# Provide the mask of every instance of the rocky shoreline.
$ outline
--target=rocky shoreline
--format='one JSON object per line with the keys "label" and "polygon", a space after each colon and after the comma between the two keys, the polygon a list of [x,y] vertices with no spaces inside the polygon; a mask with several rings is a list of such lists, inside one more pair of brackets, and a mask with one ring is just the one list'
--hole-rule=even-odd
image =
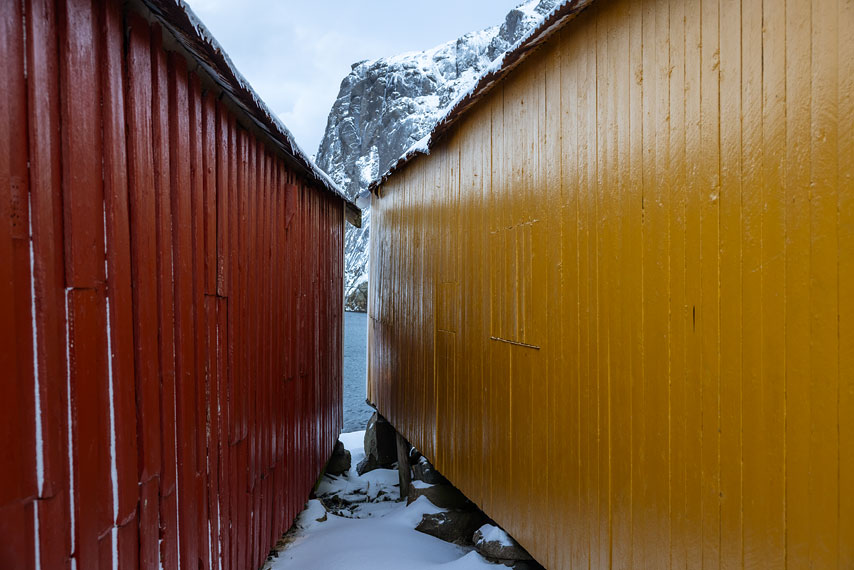
{"label": "rocky shoreline", "polygon": [[[432,568],[432,562],[446,564],[452,561],[454,570],[467,570],[505,566],[521,570],[537,570],[541,568],[526,551],[482,512],[432,466],[429,461],[408,444],[404,453],[404,468],[399,470],[398,451],[388,441],[397,435],[389,424],[375,414],[365,432],[343,434],[310,500],[292,528],[281,540],[263,570],[283,570],[313,568],[359,570],[363,568]],[[411,481],[401,494],[402,471],[408,471]]]}

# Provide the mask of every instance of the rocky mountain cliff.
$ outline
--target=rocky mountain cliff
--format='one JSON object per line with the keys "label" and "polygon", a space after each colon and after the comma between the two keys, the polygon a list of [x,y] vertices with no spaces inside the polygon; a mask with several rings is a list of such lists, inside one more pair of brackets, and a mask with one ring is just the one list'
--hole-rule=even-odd
{"label": "rocky mountain cliff", "polygon": [[[314,160],[354,199],[383,173],[411,146],[429,133],[450,104],[460,95],[469,89],[489,64],[509,49],[555,7],[559,0],[528,0],[509,12],[502,24],[466,35],[428,50],[354,63],[350,72],[342,81],[338,96],[330,112],[325,134]],[[347,310],[365,311],[367,302],[368,242],[370,227],[370,211],[363,211],[363,226],[360,230],[347,225],[345,240],[345,306]]]}

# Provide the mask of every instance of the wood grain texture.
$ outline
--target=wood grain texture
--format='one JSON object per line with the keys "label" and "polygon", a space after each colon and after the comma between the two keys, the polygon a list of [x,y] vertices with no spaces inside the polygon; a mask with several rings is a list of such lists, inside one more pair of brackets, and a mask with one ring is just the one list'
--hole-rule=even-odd
{"label": "wood grain texture", "polygon": [[0,364],[3,368],[1,423],[8,466],[0,477],[0,568],[257,569],[300,511],[341,430],[341,360],[344,202],[290,169],[287,157],[217,90],[196,63],[163,46],[175,45],[167,30],[121,2],[28,0],[12,3],[0,18],[0,53],[8,65],[0,103],[0,256]]}
{"label": "wood grain texture", "polygon": [[373,195],[369,305],[369,399],[434,464],[548,568],[847,568],[852,561],[851,366],[851,171],[852,6],[843,0],[788,0],[776,3],[735,0],[646,0],[596,3],[565,26],[475,104],[431,150],[392,175]]}

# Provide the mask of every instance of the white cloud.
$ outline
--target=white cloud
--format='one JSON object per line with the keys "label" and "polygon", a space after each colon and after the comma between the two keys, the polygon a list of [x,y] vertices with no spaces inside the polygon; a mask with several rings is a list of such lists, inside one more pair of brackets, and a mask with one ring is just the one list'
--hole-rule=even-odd
{"label": "white cloud", "polygon": [[340,84],[354,62],[428,48],[473,30],[497,23],[519,0],[472,0],[462,3],[457,0],[439,0],[416,4],[391,0],[379,0],[369,3],[340,0],[246,0],[239,2],[228,0],[190,0],[191,7],[223,46],[237,67],[268,105],[292,131],[301,147],[310,155],[314,154],[325,130],[327,115],[337,95]]}

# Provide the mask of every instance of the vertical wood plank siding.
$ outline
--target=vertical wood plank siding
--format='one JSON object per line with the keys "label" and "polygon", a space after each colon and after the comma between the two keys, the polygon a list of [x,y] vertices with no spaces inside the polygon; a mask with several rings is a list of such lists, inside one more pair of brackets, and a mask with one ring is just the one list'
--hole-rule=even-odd
{"label": "vertical wood plank siding", "polygon": [[427,156],[418,157],[389,178],[373,196],[369,322],[369,397],[389,420],[446,475],[549,568],[854,568],[854,49],[854,3],[844,0],[615,0],[597,2],[569,23],[476,103]]}
{"label": "vertical wood plank siding", "polygon": [[344,202],[293,172],[273,146],[246,128],[252,119],[232,112],[180,54],[166,51],[162,28],[118,2],[29,0],[6,3],[1,15],[0,54],[7,73],[0,95],[0,418],[5,464],[0,475],[0,568],[257,569],[304,504],[341,428],[342,279]]}

